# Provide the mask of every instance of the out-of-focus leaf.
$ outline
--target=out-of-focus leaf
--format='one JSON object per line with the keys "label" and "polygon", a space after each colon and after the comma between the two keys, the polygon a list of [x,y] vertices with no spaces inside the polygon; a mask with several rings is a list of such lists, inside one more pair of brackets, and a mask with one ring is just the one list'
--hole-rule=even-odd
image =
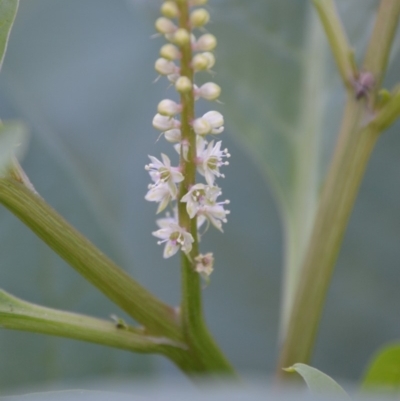
{"label": "out-of-focus leaf", "polygon": [[1,171],[8,167],[14,155],[21,156],[25,149],[28,132],[27,127],[23,124],[19,122],[5,122],[4,124],[0,123],[0,171]]}
{"label": "out-of-focus leaf", "polygon": [[400,394],[400,344],[392,344],[394,345],[387,346],[380,350],[378,352],[373,358],[368,367],[362,383],[362,389],[367,391],[376,390]]}
{"label": "out-of-focus leaf", "polygon": [[[262,172],[274,191],[283,221],[286,242],[285,259],[286,264],[283,313],[285,322],[289,315],[304,252],[306,248],[315,215],[321,186],[328,164],[340,120],[341,104],[344,100],[342,87],[324,32],[310,1],[257,1],[225,0],[223,10],[230,10],[213,16],[214,26],[210,27],[217,35],[220,46],[217,50],[220,74],[216,77],[223,89],[224,112],[233,132]],[[354,1],[341,7],[343,17],[352,21],[349,31],[352,44],[358,52],[368,35],[367,24],[370,20],[376,5],[369,0],[364,2]],[[364,18],[365,27],[360,26],[358,19]]]}
{"label": "out-of-focus leaf", "polygon": [[301,363],[298,363],[289,368],[285,369],[288,372],[296,372],[301,375],[305,382],[312,393],[319,396],[334,396],[344,400],[350,400],[350,398],[341,386],[329,376],[315,368]]}
{"label": "out-of-focus leaf", "polygon": [[9,37],[11,30],[16,14],[18,8],[19,0],[0,0],[0,70],[2,65],[8,42]]}

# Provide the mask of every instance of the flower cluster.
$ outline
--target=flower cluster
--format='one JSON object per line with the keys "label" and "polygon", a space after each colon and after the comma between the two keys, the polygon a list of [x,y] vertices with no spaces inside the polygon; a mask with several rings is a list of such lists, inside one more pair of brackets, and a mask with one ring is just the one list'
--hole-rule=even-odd
{"label": "flower cluster", "polygon": [[[221,88],[213,82],[208,82],[200,86],[195,86],[193,78],[198,72],[210,72],[215,63],[215,58],[212,52],[218,44],[215,36],[209,33],[204,33],[204,29],[210,18],[208,11],[200,6],[206,5],[207,0],[176,0],[164,1],[161,7],[162,17],[158,18],[155,24],[156,30],[169,42],[161,47],[160,56],[155,63],[155,69],[159,75],[164,76],[173,84],[180,97],[180,102],[169,99],[162,100],[158,105],[153,121],[153,127],[160,131],[166,140],[173,144],[180,157],[179,166],[172,166],[170,158],[163,153],[160,160],[150,155],[150,162],[146,167],[152,180],[145,198],[158,204],[157,214],[170,206],[174,212],[172,217],[168,212],[167,217],[157,220],[159,229],[152,234],[160,239],[158,243],[165,243],[164,258],[172,256],[180,250],[190,257],[195,239],[189,230],[179,223],[181,218],[178,214],[178,204],[185,203],[187,216],[191,219],[197,219],[197,229],[207,222],[222,232],[222,223],[226,223],[229,212],[224,207],[229,201],[217,201],[222,191],[215,183],[216,178],[225,177],[220,171],[221,167],[230,164],[225,160],[230,157],[228,150],[222,148],[222,142],[213,138],[224,131],[224,117],[217,111],[210,111],[197,119],[187,111],[194,108],[194,102],[200,99],[215,101],[220,97]],[[193,268],[202,276],[209,276],[213,269],[213,255],[207,254],[192,255]],[[189,182],[185,178],[189,168],[203,176],[206,183],[197,183],[193,180]],[[203,30],[202,34],[197,39],[193,32],[198,29]]]}

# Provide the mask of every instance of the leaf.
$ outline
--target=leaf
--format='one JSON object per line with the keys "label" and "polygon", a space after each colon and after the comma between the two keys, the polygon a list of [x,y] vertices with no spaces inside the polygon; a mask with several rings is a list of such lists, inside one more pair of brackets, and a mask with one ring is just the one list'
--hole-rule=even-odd
{"label": "leaf", "polygon": [[288,372],[296,372],[301,375],[311,392],[316,395],[335,396],[340,397],[340,399],[350,400],[349,396],[339,384],[330,377],[317,369],[301,363],[298,363],[289,368],[285,369]]}
{"label": "leaf", "polygon": [[400,392],[400,344],[393,344],[380,349],[372,359],[368,367],[362,383],[362,389],[370,391],[373,390],[381,390],[387,392],[399,394]]}
{"label": "leaf", "polygon": [[[219,43],[217,56],[220,74],[216,77],[223,89],[221,100],[225,103],[224,112],[231,125],[228,129],[235,135],[264,176],[273,190],[282,219],[285,235],[285,277],[282,333],[289,316],[298,279],[300,266],[310,235],[319,197],[320,190],[338,129],[344,94],[324,32],[311,2],[297,1],[264,2],[260,1],[249,3],[237,0],[225,2],[230,11],[212,16]],[[358,50],[368,33],[360,20],[369,21],[372,10],[372,1],[354,1],[341,8],[341,16],[351,21],[349,32],[352,45]]]}
{"label": "leaf", "polygon": [[0,125],[0,171],[1,171],[8,167],[14,155],[22,156],[25,150],[28,133],[27,127],[23,123],[17,122],[7,122]]}
{"label": "leaf", "polygon": [[6,51],[10,33],[12,28],[17,11],[19,2],[19,0],[0,0],[0,70],[3,64],[4,56]]}

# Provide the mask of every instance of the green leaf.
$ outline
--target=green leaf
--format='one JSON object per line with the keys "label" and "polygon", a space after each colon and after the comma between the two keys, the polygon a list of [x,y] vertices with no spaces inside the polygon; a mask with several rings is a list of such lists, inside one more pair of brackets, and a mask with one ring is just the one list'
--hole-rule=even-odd
{"label": "green leaf", "polygon": [[362,390],[382,390],[393,393],[400,394],[400,344],[393,344],[380,349],[372,359],[368,367],[362,383]]}
{"label": "green leaf", "polygon": [[316,395],[324,395],[335,396],[340,397],[340,399],[350,400],[349,396],[339,384],[330,377],[317,369],[301,363],[298,363],[289,368],[285,369],[288,372],[296,372],[301,375],[311,392]]}
{"label": "green leaf", "polygon": [[19,0],[0,0],[0,69],[1,69],[7,47],[8,41],[12,26],[14,22],[18,7]]}
{"label": "green leaf", "polygon": [[[217,53],[220,73],[218,78],[223,89],[221,100],[226,103],[224,110],[226,120],[234,126],[228,129],[238,138],[271,186],[280,210],[285,232],[285,277],[282,334],[290,313],[299,275],[299,270],[310,235],[325,171],[328,165],[340,118],[340,102],[343,96],[342,85],[324,32],[316,12],[310,2],[252,2],[251,6],[239,0],[229,2],[231,12],[213,17],[220,46]],[[354,16],[359,11],[368,20],[368,5],[352,2],[340,16]],[[359,41],[366,37],[367,31],[358,25],[357,35],[351,35],[352,45],[357,47]]]}
{"label": "green leaf", "polygon": [[17,122],[7,122],[0,125],[0,171],[8,167],[14,155],[22,156],[25,150],[28,133],[27,127],[23,123]]}

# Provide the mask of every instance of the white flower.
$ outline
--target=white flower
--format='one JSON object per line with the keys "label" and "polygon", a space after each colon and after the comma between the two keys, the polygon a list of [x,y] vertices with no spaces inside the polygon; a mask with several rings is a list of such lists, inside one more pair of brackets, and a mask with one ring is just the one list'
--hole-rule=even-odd
{"label": "white flower", "polygon": [[223,160],[224,157],[229,158],[230,156],[227,149],[221,150],[221,146],[222,142],[218,141],[214,147],[214,141],[207,143],[201,136],[197,136],[197,169],[200,174],[204,176],[208,184],[208,185],[212,186],[214,183],[215,177],[220,177],[224,178],[224,175],[219,172],[219,167],[225,165],[229,165],[229,162]]}
{"label": "white flower", "polygon": [[212,253],[208,253],[204,255],[200,254],[196,257],[194,259],[196,263],[195,271],[199,273],[200,275],[206,279],[210,276],[213,271],[214,258]]}
{"label": "white flower", "polygon": [[201,135],[213,134],[217,134],[222,133],[224,129],[223,125],[224,121],[222,114],[216,111],[210,111],[205,114],[200,118],[193,120],[193,128],[196,134]]}
{"label": "white flower", "polygon": [[217,197],[222,193],[220,188],[203,184],[197,184],[192,186],[188,193],[181,198],[181,202],[186,203],[186,209],[190,218],[194,218],[195,216],[204,217],[219,230],[222,231],[222,223],[227,223],[226,215],[230,213],[230,212],[224,209],[223,205],[230,204],[228,200],[221,202],[216,202]]}
{"label": "white flower", "polygon": [[168,44],[163,45],[160,50],[160,56],[165,59],[172,61],[178,59],[180,56],[180,52],[178,48],[172,44],[168,43]]}
{"label": "white flower", "polygon": [[158,202],[159,204],[157,211],[157,215],[159,213],[167,207],[171,200],[176,199],[171,196],[171,192],[168,184],[161,182],[156,185],[149,185],[149,190],[144,198],[148,201]]}
{"label": "white flower", "polygon": [[211,34],[207,33],[201,36],[194,42],[192,46],[194,51],[211,51],[215,49],[217,45],[217,40],[215,36]]}
{"label": "white flower", "polygon": [[200,97],[210,101],[217,100],[221,93],[221,87],[213,82],[209,82],[204,84],[199,88],[194,86],[194,93],[196,101]]}
{"label": "white flower", "polygon": [[172,117],[181,112],[183,107],[179,104],[169,99],[163,99],[158,105],[157,109],[158,113],[162,115],[163,116]]}
{"label": "white flower", "polygon": [[177,120],[170,117],[159,114],[156,114],[153,119],[152,123],[153,127],[160,131],[166,131],[171,129],[180,128],[180,122]]}
{"label": "white flower", "polygon": [[155,68],[156,72],[157,72],[161,75],[167,76],[173,74],[178,74],[179,72],[179,68],[175,65],[173,61],[168,60],[164,58],[160,58],[156,60],[154,68]]}
{"label": "white flower", "polygon": [[181,131],[180,129],[172,129],[164,132],[164,136],[167,141],[172,143],[179,142],[180,142],[182,138]]}
{"label": "white flower", "polygon": [[204,52],[202,53],[196,54],[192,59],[192,68],[193,68],[195,72],[208,70],[206,71],[211,71],[211,68],[215,65],[216,59],[215,61],[215,56],[210,52]]}
{"label": "white flower", "polygon": [[165,246],[163,254],[163,258],[168,258],[172,256],[177,253],[180,248],[184,252],[187,254],[191,251],[194,240],[191,234],[187,232],[184,228],[180,227],[175,219],[170,217],[165,218],[167,219],[161,219],[157,221],[158,226],[159,224],[160,229],[152,233],[156,237],[162,240],[157,242],[160,244],[165,243]]}
{"label": "white flower", "polygon": [[169,19],[164,17],[161,17],[157,19],[155,23],[155,27],[158,32],[162,34],[170,34],[176,31],[177,30],[177,26],[170,20]]}
{"label": "white flower", "polygon": [[179,155],[182,156],[185,161],[188,161],[188,156],[189,148],[190,146],[188,141],[186,140],[182,140],[181,142],[174,145],[174,148]]}
{"label": "white flower", "polygon": [[180,182],[184,180],[184,177],[177,167],[172,167],[170,160],[165,154],[162,154],[162,162],[153,156],[149,156],[152,163],[145,166],[145,169],[149,171],[150,176],[155,183],[152,187],[155,187],[162,183],[167,183],[171,196],[175,198],[177,194],[177,188],[175,184]]}
{"label": "white flower", "polygon": [[227,201],[216,203],[213,205],[206,205],[201,209],[200,213],[210,221],[212,225],[223,233],[222,224],[227,222],[226,216],[231,212],[224,209],[223,204],[230,204],[229,200],[225,200]]}

